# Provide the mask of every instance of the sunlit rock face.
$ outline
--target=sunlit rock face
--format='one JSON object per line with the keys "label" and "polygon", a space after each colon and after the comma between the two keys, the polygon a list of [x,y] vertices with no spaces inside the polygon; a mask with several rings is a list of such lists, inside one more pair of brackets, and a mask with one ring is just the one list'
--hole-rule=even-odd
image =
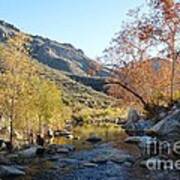
{"label": "sunlit rock face", "polygon": [[[72,45],[68,43],[60,43],[50,39],[35,35],[35,36],[27,34],[25,34],[31,38],[31,41],[29,45],[30,50],[30,55],[42,63],[49,66],[50,67],[75,75],[83,76],[88,75],[88,71],[91,63],[95,63],[96,62],[86,56],[84,52],[80,49],[76,48]],[[14,35],[15,35],[20,32],[21,32],[19,29],[14,26],[3,21],[0,21],[0,42],[4,42],[9,38]],[[105,68],[101,68],[103,69],[99,73],[98,71],[98,76],[104,76],[108,75],[109,71]]]}

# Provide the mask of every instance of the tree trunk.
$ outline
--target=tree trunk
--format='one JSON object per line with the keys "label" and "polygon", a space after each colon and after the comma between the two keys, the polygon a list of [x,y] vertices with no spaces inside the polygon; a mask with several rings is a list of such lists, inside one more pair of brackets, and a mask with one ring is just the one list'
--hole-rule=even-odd
{"label": "tree trunk", "polygon": [[9,139],[10,145],[12,148],[10,151],[13,149],[14,141],[13,134],[14,136],[13,120],[14,122],[14,105],[15,101],[14,103],[15,99],[13,95],[11,102],[11,107],[10,122],[10,135]]}
{"label": "tree trunk", "polygon": [[13,146],[13,119],[11,117],[10,122],[10,135],[9,140],[11,145]]}
{"label": "tree trunk", "polygon": [[39,135],[43,134],[42,133],[42,123],[41,116],[38,117],[39,121]]}
{"label": "tree trunk", "polygon": [[148,103],[144,100],[142,96],[141,96],[136,92],[130,88],[126,85],[122,83],[119,81],[114,81],[106,83],[109,84],[115,84],[119,85],[123,88],[130,93],[140,101],[144,108],[146,108],[148,105]]}
{"label": "tree trunk", "polygon": [[171,82],[170,89],[171,87],[170,93],[171,103],[173,103],[174,97],[173,98],[174,94],[174,84],[175,72],[176,58],[176,54],[177,53],[173,52],[172,57],[172,63],[171,78]]}

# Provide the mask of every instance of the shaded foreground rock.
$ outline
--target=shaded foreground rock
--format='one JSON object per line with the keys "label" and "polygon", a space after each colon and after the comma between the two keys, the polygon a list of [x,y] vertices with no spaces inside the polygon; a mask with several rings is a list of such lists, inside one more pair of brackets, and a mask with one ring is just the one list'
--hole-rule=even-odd
{"label": "shaded foreground rock", "polygon": [[43,147],[39,146],[35,146],[31,147],[27,149],[23,150],[19,152],[18,153],[19,156],[25,158],[33,158],[37,156],[38,155],[42,155],[44,152],[45,151]]}
{"label": "shaded foreground rock", "polygon": [[0,165],[0,177],[13,176],[21,176],[25,175],[25,172],[23,167],[22,166],[10,165],[12,166]]}

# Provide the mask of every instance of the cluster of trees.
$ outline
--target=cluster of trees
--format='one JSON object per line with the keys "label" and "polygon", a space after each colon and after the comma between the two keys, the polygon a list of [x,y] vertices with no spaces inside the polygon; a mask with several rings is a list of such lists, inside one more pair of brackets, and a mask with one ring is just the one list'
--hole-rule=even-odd
{"label": "cluster of trees", "polygon": [[26,50],[29,39],[23,34],[20,34],[10,39],[4,44],[0,45],[0,112],[1,118],[5,119],[8,123],[9,137],[10,143],[13,144],[14,138],[15,130],[29,137],[29,134],[33,132],[36,133],[42,133],[43,126],[49,124],[59,126],[61,125],[61,117],[63,110],[63,106],[61,98],[61,93],[55,84],[55,83],[44,79],[41,75],[41,69],[30,57]]}
{"label": "cluster of trees", "polygon": [[172,0],[151,0],[147,2],[144,11],[142,6],[134,10],[130,10],[128,14],[129,16],[127,23],[124,23],[120,31],[116,34],[111,43],[110,47],[105,50],[104,62],[111,62],[113,69],[111,77],[107,80],[108,88],[108,93],[117,97],[121,98],[125,101],[133,102],[137,101],[141,103],[144,108],[148,108],[150,103],[155,103],[159,104],[159,101],[155,101],[154,98],[159,98],[166,97],[165,101],[173,103],[175,95],[180,88],[180,58],[179,56],[180,48],[178,44],[180,41],[180,4],[175,2]]}

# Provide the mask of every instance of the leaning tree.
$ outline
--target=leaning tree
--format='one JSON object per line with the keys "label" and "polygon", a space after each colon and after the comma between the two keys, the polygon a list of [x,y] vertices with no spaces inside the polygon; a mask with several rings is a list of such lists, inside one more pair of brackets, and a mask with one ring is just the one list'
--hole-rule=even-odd
{"label": "leaning tree", "polygon": [[[107,63],[111,62],[113,69],[111,76],[108,78],[107,83],[110,87],[116,86],[116,90],[120,90],[120,93],[124,95],[128,93],[127,97],[128,95],[136,99],[146,108],[150,105],[147,97],[152,93],[153,89],[149,88],[149,85],[153,86],[155,81],[157,81],[157,87],[161,88],[158,84],[162,83],[164,87],[170,87],[169,89],[171,100],[173,100],[174,86],[175,72],[175,68],[178,56],[177,49],[177,45],[179,34],[179,4],[172,1],[165,1],[155,0],[147,3],[147,5],[144,12],[142,7],[129,11],[128,15],[130,17],[126,23],[124,23],[120,31],[116,34],[111,43],[109,48],[106,49],[104,59]],[[150,60],[154,60],[159,63],[157,63],[155,69],[159,69],[158,66],[163,66],[165,74],[162,73],[162,69],[154,74],[149,65]],[[171,63],[171,72],[170,74],[166,64],[168,64],[169,68]],[[163,60],[167,60],[167,63],[164,63]],[[140,68],[138,67],[143,66]]]}

